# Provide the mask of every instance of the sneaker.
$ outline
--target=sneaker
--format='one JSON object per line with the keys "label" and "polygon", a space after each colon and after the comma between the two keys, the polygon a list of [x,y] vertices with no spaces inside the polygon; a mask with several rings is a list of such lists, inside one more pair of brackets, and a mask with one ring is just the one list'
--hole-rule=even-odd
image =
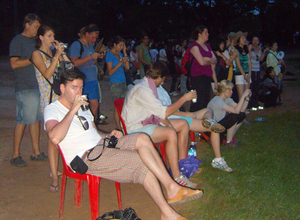
{"label": "sneaker", "polygon": [[213,168],[223,170],[227,172],[232,172],[232,170],[227,164],[223,157],[222,157],[221,161],[217,162],[216,163],[214,159],[211,164]]}
{"label": "sneaker", "polygon": [[258,106],[258,110],[263,110],[265,108],[262,106]]}
{"label": "sneaker", "polygon": [[225,127],[224,127],[213,119],[204,119],[202,122],[203,127],[210,129],[214,132],[217,133],[221,133],[225,131]]}
{"label": "sneaker", "polygon": [[226,141],[224,145],[227,147],[233,147],[238,149],[242,148],[241,147],[240,143],[241,144],[239,141],[238,143],[232,140],[232,142],[231,140],[228,144]]}
{"label": "sneaker", "polygon": [[253,111],[257,111],[259,109],[255,107],[252,107],[251,110]]}
{"label": "sneaker", "polygon": [[181,175],[174,180],[180,185],[191,188],[196,188],[198,185],[197,184],[190,181],[186,176],[181,174]]}
{"label": "sneaker", "polygon": [[27,163],[23,160],[21,156],[17,156],[19,157],[13,158],[10,160],[11,165],[13,165],[17,167],[22,167],[27,166]]}
{"label": "sneaker", "polygon": [[172,92],[169,94],[173,96],[178,96],[180,94],[175,91]]}

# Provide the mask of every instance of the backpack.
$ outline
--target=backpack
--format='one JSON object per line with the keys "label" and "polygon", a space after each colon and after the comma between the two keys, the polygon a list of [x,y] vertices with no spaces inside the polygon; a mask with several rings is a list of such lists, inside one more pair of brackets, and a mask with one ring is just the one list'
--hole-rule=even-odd
{"label": "backpack", "polygon": [[[185,75],[190,76],[191,68],[194,57],[192,55],[192,58],[190,53],[191,45],[185,52],[183,59],[182,57],[181,69],[181,73]],[[191,56],[191,60],[190,58]]]}

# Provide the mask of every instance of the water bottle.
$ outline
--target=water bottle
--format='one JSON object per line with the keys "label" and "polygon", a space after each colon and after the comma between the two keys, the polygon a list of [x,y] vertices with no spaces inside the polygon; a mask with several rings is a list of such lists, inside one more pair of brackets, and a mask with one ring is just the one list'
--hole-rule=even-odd
{"label": "water bottle", "polygon": [[191,142],[191,144],[189,148],[188,155],[188,157],[196,157],[197,156],[196,145],[195,147],[195,142]]}
{"label": "water bottle", "polygon": [[265,118],[263,117],[259,117],[254,120],[260,122],[265,120]]}

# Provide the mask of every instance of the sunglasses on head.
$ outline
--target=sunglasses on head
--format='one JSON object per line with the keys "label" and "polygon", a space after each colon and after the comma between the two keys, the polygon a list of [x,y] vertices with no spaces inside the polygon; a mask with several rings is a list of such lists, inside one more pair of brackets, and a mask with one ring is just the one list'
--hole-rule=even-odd
{"label": "sunglasses on head", "polygon": [[81,116],[79,116],[77,115],[78,118],[81,124],[84,129],[84,130],[88,130],[89,129],[89,125],[87,119],[85,117]]}

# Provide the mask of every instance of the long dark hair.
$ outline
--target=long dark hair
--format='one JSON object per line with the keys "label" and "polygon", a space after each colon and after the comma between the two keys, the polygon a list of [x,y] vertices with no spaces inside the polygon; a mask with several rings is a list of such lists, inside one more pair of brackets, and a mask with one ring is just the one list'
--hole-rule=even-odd
{"label": "long dark hair", "polygon": [[50,31],[50,30],[54,33],[55,33],[53,28],[50,27],[45,25],[41,25],[43,26],[40,26],[38,30],[37,35],[35,38],[35,42],[36,42],[35,46],[38,50],[41,47],[42,43],[39,37],[40,36],[44,36],[46,32]]}
{"label": "long dark hair", "polygon": [[201,26],[197,26],[192,33],[191,38],[192,40],[196,41],[198,38],[198,34],[200,33],[201,35],[206,28],[207,30],[207,27],[203,25],[199,25]]}

